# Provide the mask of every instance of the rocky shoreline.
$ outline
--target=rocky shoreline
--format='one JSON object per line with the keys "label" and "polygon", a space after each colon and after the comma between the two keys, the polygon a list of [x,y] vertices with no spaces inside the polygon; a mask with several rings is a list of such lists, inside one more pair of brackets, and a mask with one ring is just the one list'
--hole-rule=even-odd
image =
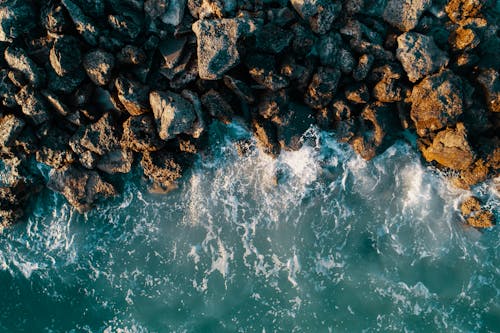
{"label": "rocky shoreline", "polygon": [[[275,156],[282,150],[295,150],[301,147],[301,136],[312,124],[335,132],[340,141],[350,143],[355,151],[367,160],[379,155],[407,130],[415,131],[423,158],[449,174],[453,185],[464,189],[498,175],[500,164],[500,40],[499,36],[500,2],[492,0],[265,0],[53,0],[45,1],[5,0],[0,5],[0,103],[0,150],[2,175],[0,179],[0,226],[5,227],[22,217],[30,196],[42,185],[60,193],[80,212],[89,211],[99,198],[113,196],[118,192],[108,175],[130,172],[136,160],[157,191],[169,191],[206,145],[206,128],[212,121],[231,122],[234,117],[242,119],[251,127],[259,146],[265,153]],[[494,222],[494,215],[482,209],[479,200],[472,198],[463,203],[462,211],[468,223],[476,227],[490,227]],[[51,168],[47,183],[33,164],[34,160]]]}

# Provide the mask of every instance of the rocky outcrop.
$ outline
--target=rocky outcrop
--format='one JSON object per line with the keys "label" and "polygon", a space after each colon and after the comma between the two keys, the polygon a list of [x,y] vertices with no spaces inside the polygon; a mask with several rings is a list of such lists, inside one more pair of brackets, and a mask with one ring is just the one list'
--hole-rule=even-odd
{"label": "rocky outcrop", "polygon": [[476,228],[487,228],[491,227],[495,224],[493,212],[482,209],[480,201],[475,197],[468,197],[461,205],[461,211],[463,216],[468,224]]}

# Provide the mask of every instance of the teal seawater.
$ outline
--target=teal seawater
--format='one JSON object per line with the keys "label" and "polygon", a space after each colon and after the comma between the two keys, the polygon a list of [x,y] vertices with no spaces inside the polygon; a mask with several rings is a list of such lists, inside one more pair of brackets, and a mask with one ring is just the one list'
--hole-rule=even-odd
{"label": "teal seawater", "polygon": [[[182,180],[178,189],[166,195],[149,194],[139,168],[124,178],[123,194],[102,204],[94,211],[79,216],[61,196],[46,190],[38,196],[26,221],[0,234],[0,332],[500,332],[500,227],[480,232],[464,225],[459,213],[459,203],[472,192],[453,189],[439,173],[424,165],[410,144],[400,141],[372,161],[366,163],[328,134],[311,129],[305,136],[305,145],[299,152],[287,152],[274,160],[251,148],[246,156],[238,156],[235,141],[251,137],[242,126],[214,124],[211,129],[211,150],[203,155]],[[499,216],[499,195],[490,182],[472,189]]]}

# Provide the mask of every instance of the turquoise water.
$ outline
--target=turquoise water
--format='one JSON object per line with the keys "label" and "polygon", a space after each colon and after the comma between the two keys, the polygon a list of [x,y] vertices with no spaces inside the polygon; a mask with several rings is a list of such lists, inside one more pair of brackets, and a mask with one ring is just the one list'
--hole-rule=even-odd
{"label": "turquoise water", "polygon": [[[26,222],[4,231],[0,238],[0,332],[402,332],[500,332],[500,228],[493,228],[482,233],[463,225],[458,209],[460,201],[471,193],[451,188],[440,174],[422,164],[418,155],[409,144],[400,141],[370,163],[362,160],[347,146],[337,143],[329,134],[312,130],[305,135],[306,144],[300,151],[284,153],[276,161],[251,148],[247,156],[238,156],[234,141],[250,136],[243,127],[236,125],[225,126],[216,124],[211,129],[212,150],[204,154],[175,190],[167,195],[150,195],[138,169],[126,177],[122,195],[104,203],[86,215],[75,213],[60,195],[44,190],[38,197]],[[498,215],[499,195],[491,184],[487,183],[473,189]]]}

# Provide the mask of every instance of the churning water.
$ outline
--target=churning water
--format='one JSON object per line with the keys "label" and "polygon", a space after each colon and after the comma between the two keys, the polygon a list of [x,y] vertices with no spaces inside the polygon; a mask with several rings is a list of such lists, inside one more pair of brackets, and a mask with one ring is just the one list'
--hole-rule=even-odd
{"label": "churning water", "polygon": [[[400,141],[372,161],[366,162],[355,155],[348,146],[339,143],[329,134],[312,129],[306,134],[304,147],[296,152],[286,152],[274,160],[258,152],[246,130],[242,126],[214,124],[211,129],[211,150],[203,155],[183,179],[178,189],[166,195],[149,194],[138,170],[127,176],[122,195],[106,202],[85,216],[77,214],[61,196],[47,190],[40,194],[27,221],[3,232],[0,238],[0,332],[422,332],[500,332],[500,228],[493,228],[482,233],[464,225],[458,211],[459,201],[472,193],[451,188],[440,174],[422,164],[418,155],[408,143]],[[499,195],[491,184],[485,183],[473,190],[498,216]],[[235,141],[248,138],[248,154],[239,156]]]}

